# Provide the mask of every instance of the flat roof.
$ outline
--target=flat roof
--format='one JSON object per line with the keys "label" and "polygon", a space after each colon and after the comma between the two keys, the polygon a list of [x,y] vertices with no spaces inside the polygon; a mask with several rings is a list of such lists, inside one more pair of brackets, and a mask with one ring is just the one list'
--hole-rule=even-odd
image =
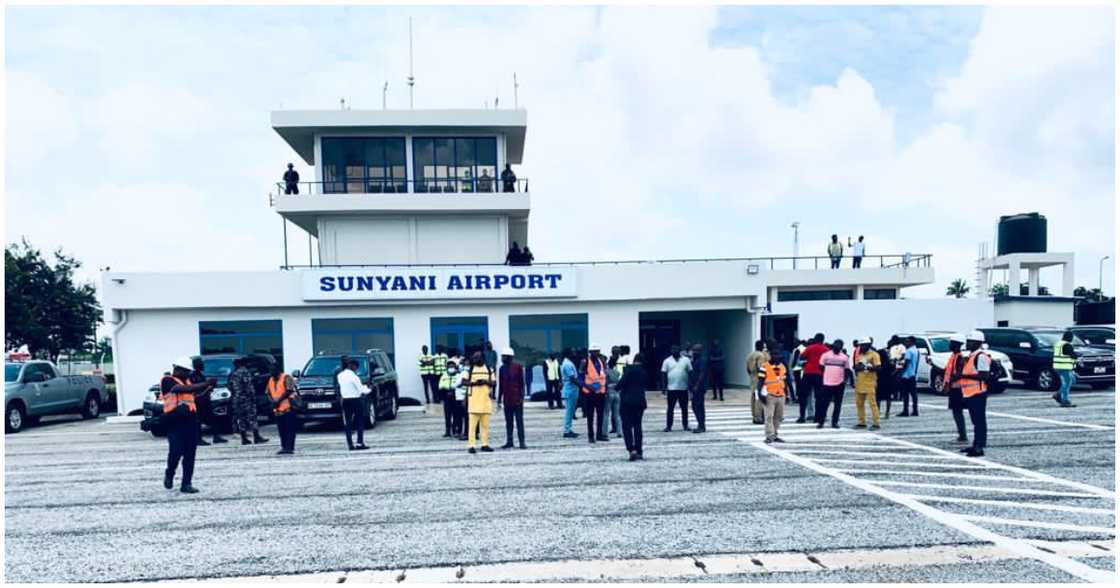
{"label": "flat roof", "polygon": [[487,133],[500,134],[506,137],[508,163],[521,164],[527,123],[527,111],[523,109],[452,109],[428,110],[284,110],[271,112],[271,126],[307,164],[314,165],[314,135],[332,132],[355,133],[374,131],[378,133],[406,133],[416,131],[428,133]]}

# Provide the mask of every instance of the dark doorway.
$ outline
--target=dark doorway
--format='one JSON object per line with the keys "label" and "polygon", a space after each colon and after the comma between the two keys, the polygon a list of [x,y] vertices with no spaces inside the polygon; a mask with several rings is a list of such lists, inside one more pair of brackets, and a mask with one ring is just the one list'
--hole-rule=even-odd
{"label": "dark doorway", "polygon": [[677,319],[639,319],[639,350],[645,359],[644,364],[648,374],[650,384],[655,388],[659,387],[661,363],[670,355],[670,348],[674,345],[681,345],[681,321]]}
{"label": "dark doorway", "polygon": [[763,315],[761,319],[762,338],[767,341],[776,341],[782,345],[783,349],[790,350],[796,347],[799,336],[798,331],[798,315]]}

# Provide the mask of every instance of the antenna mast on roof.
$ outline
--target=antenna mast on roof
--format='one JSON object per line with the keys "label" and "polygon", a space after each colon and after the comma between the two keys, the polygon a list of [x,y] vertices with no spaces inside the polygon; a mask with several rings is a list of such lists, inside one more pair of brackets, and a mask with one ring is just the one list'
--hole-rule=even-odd
{"label": "antenna mast on roof", "polygon": [[386,98],[388,86],[388,81],[385,81],[383,86],[382,103],[382,109],[385,110],[386,108]]}
{"label": "antenna mast on roof", "polygon": [[514,97],[514,108],[517,109],[518,107],[518,88],[519,86],[516,73],[513,73],[513,79],[514,85],[513,83]]}
{"label": "antenna mast on roof", "polygon": [[413,109],[413,88],[415,80],[413,73],[413,53],[412,30],[412,18],[410,15],[409,20],[409,75],[407,81],[409,88],[409,103],[410,109]]}

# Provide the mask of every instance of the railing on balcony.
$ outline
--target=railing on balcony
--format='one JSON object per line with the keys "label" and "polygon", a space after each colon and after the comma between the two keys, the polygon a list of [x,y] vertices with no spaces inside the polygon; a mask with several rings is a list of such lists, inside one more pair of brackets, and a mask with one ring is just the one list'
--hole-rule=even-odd
{"label": "railing on balcony", "polygon": [[455,193],[483,194],[502,193],[529,193],[529,180],[523,178],[507,182],[498,179],[484,178],[472,178],[380,179],[367,178],[342,181],[303,181],[290,184],[282,181],[276,183],[277,194],[324,195],[355,194],[412,194]]}
{"label": "railing on balcony", "polygon": [[[816,269],[825,270],[830,268],[828,256],[805,256],[801,257],[708,258],[647,260],[588,261],[532,263],[537,267],[558,267],[686,263],[740,262],[771,270],[794,269],[805,270]],[[323,268],[458,268],[500,267],[506,264],[498,263],[461,263],[427,264],[352,264],[330,265],[281,265],[280,270],[287,270]],[[864,255],[860,269],[915,267],[930,267],[932,254]],[[851,269],[851,256],[841,257],[841,269]],[[878,264],[867,262],[870,260],[878,260]]]}
{"label": "railing on balcony", "polygon": [[[854,267],[855,256],[840,256],[839,269],[889,268],[904,267],[930,267],[932,254],[917,254],[905,253],[886,255],[865,255],[860,258],[861,262],[859,267]],[[831,269],[832,256],[791,256],[789,257],[772,257],[750,258],[743,260],[773,270]]]}

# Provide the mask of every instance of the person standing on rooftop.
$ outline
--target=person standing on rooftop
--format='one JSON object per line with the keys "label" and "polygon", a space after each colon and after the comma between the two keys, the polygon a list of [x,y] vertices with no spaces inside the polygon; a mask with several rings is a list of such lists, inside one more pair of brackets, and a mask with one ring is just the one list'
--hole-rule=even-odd
{"label": "person standing on rooftop", "polygon": [[827,250],[831,265],[831,269],[835,269],[839,268],[843,251],[843,246],[839,243],[837,234],[833,234],[831,237],[831,241],[828,245]]}
{"label": "person standing on rooftop", "polygon": [[503,187],[503,192],[509,193],[515,192],[515,187],[517,180],[515,173],[511,170],[511,165],[507,163],[504,170],[501,172],[500,177]]}
{"label": "person standing on rooftop", "polygon": [[860,268],[865,252],[864,235],[859,235],[857,242],[853,245],[850,241],[850,236],[849,239],[849,245],[852,249],[853,262],[852,269]]}

